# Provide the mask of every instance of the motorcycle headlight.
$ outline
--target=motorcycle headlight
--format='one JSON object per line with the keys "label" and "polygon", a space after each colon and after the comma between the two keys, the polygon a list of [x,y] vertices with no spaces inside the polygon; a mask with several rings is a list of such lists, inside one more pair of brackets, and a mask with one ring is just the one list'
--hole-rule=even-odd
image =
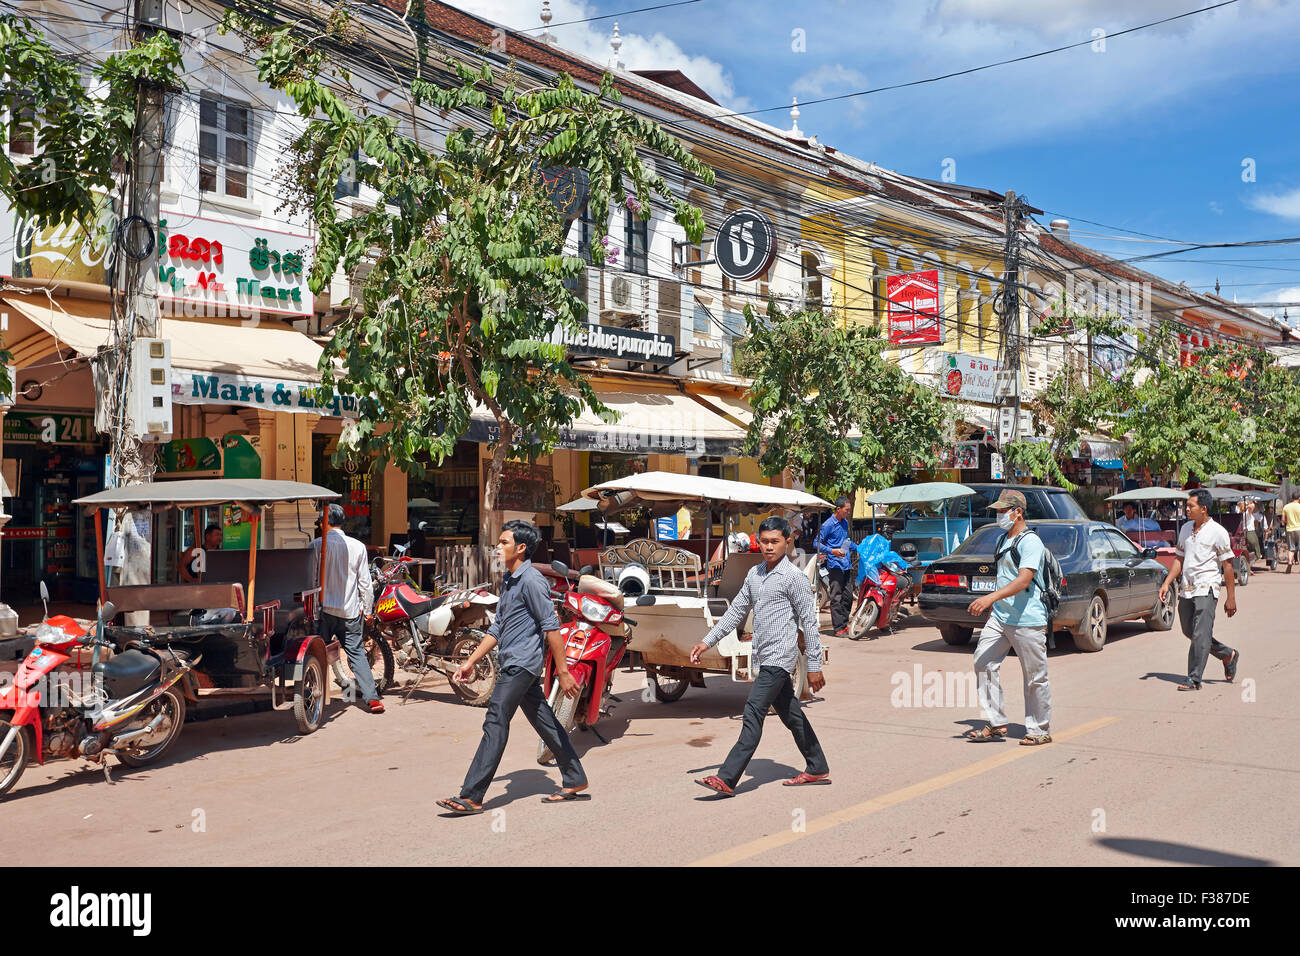
{"label": "motorcycle headlight", "polygon": [[597,623],[604,622],[609,616],[613,607],[584,595],[581,599],[581,612],[584,618]]}

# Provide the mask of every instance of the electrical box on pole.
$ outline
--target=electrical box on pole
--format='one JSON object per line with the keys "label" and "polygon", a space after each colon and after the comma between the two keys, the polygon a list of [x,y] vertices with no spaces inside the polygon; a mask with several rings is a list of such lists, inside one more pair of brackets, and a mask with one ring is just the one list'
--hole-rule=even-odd
{"label": "electrical box on pole", "polygon": [[155,338],[139,338],[132,343],[130,379],[132,384],[129,410],[133,433],[143,442],[166,442],[171,440],[173,432],[170,347],[169,341]]}

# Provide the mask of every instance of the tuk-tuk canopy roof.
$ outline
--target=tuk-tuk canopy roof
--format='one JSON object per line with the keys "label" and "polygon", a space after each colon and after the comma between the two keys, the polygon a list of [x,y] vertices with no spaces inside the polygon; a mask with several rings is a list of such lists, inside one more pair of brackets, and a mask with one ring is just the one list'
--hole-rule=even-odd
{"label": "tuk-tuk canopy roof", "polygon": [[1211,486],[1238,485],[1243,485],[1249,488],[1255,488],[1271,490],[1277,489],[1280,485],[1232,473],[1219,473],[1208,479],[1207,484]]}
{"label": "tuk-tuk canopy roof", "polygon": [[285,502],[310,501],[331,501],[340,498],[339,493],[315,484],[281,480],[261,479],[187,479],[156,482],[108,489],[76,500],[74,504],[95,508],[147,507],[153,510],[196,507],[232,503],[249,510]]}
{"label": "tuk-tuk canopy roof", "polygon": [[1118,503],[1156,500],[1172,500],[1185,501],[1189,495],[1189,491],[1164,487],[1146,487],[1133,489],[1110,496],[1105,500]]}
{"label": "tuk-tuk canopy roof", "polygon": [[613,480],[585,489],[582,497],[596,499],[601,512],[611,513],[649,504],[666,505],[710,502],[715,509],[733,512],[760,512],[779,509],[830,508],[832,504],[816,496],[795,490],[716,478],[654,471]]}
{"label": "tuk-tuk canopy roof", "polygon": [[949,482],[926,482],[914,484],[893,486],[874,493],[867,498],[868,503],[875,505],[910,504],[933,504],[950,499],[974,495],[974,489],[961,484]]}
{"label": "tuk-tuk canopy roof", "polygon": [[[1251,500],[1259,502],[1265,502],[1275,500],[1277,496],[1271,492],[1254,490],[1245,491],[1223,487],[1211,487],[1206,489],[1211,495],[1214,500],[1222,502],[1239,502]],[[1183,494],[1190,494],[1190,491]]]}

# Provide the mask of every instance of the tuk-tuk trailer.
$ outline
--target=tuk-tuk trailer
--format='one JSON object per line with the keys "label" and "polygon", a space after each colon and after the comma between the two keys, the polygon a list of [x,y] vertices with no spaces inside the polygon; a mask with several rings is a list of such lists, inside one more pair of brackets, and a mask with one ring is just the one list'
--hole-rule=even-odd
{"label": "tuk-tuk trailer", "polygon": [[[168,481],[108,489],[73,502],[94,512],[100,605],[112,603],[117,612],[104,629],[105,638],[119,648],[131,642],[178,648],[196,663],[183,685],[188,700],[269,695],[275,710],[292,710],[300,733],[309,734],[320,726],[329,697],[328,667],[339,658],[339,641],[326,641],[320,636],[317,606],[326,575],[325,548],[318,563],[313,548],[259,549],[258,534],[264,508],[281,503],[311,502],[317,505],[340,498],[337,493],[313,484],[261,479]],[[192,584],[153,583],[108,586],[105,571],[104,512],[193,510],[197,538],[200,508],[233,504],[241,509],[251,529],[248,551],[198,551],[199,580]],[[329,528],[326,513],[321,516],[322,541]]]}
{"label": "tuk-tuk trailer", "polygon": [[[655,515],[671,515],[684,506],[706,509],[704,540],[662,541],[643,538],[601,549],[599,575],[621,588],[630,603],[635,598],[637,623],[628,649],[639,654],[658,700],[669,703],[680,698],[689,686],[704,687],[705,673],[724,673],[739,681],[752,681],[751,640],[746,622],[703,655],[699,665],[691,664],[690,651],[723,616],[751,568],[764,559],[761,554],[750,552],[729,554],[727,528],[735,515],[810,509],[828,509],[832,506],[821,498],[791,489],[666,472],[649,472],[599,484],[585,490],[582,495],[597,501],[598,511],[609,516],[635,508],[647,508]],[[806,662],[801,651],[796,677],[796,693],[807,699]],[[714,550],[711,525],[715,514],[721,514],[725,533]]]}

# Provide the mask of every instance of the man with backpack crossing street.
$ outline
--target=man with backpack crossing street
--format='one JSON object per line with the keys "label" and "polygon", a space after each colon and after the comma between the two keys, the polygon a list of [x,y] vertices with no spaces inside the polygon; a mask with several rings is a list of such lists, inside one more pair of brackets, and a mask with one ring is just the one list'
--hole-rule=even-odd
{"label": "man with backpack crossing street", "polygon": [[997,512],[998,525],[1004,533],[995,547],[996,591],[973,600],[968,611],[976,617],[992,610],[981,632],[974,659],[980,703],[989,724],[964,735],[970,740],[980,742],[1003,739],[1008,734],[999,667],[1013,647],[1023,673],[1026,712],[1024,746],[1050,744],[1051,697],[1047,671],[1047,633],[1059,599],[1060,568],[1037,533],[1028,529],[1025,519],[1026,498],[1019,492],[1007,490],[988,508]]}

